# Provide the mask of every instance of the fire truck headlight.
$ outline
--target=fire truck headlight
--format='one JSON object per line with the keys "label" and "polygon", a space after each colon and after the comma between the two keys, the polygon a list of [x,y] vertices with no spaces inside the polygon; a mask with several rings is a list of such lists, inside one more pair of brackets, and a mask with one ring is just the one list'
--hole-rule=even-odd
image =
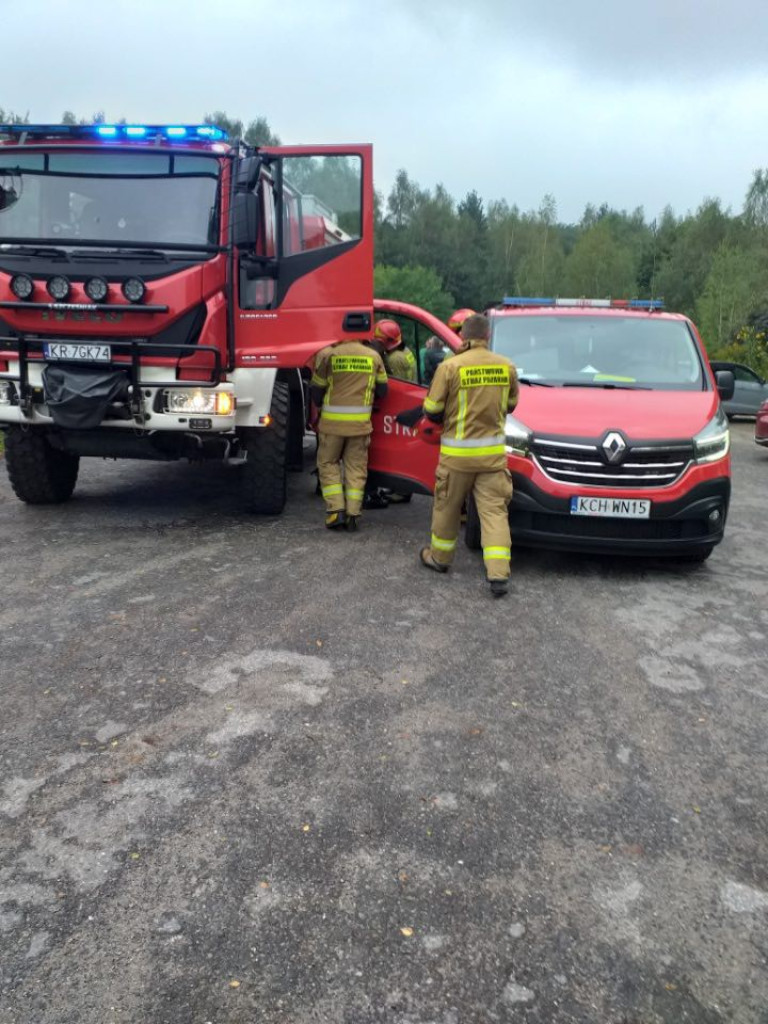
{"label": "fire truck headlight", "polygon": [[211,390],[191,389],[168,390],[166,398],[166,407],[168,412],[174,414],[192,414],[229,416],[233,414],[235,406],[234,394],[230,392],[218,392]]}
{"label": "fire truck headlight", "polygon": [[103,303],[107,297],[109,289],[108,282],[104,279],[100,277],[93,277],[86,281],[84,288],[87,296],[95,303]]}
{"label": "fire truck headlight", "polygon": [[31,277],[25,274],[18,274],[11,279],[10,286],[12,292],[16,298],[22,301],[26,301],[31,298],[34,290],[34,283]]}
{"label": "fire truck headlight", "polygon": [[530,445],[532,438],[532,433],[530,429],[512,415],[507,415],[505,423],[505,440],[507,453],[527,457],[530,452]]}
{"label": "fire truck headlight", "polygon": [[146,291],[146,287],[144,283],[140,278],[132,277],[125,280],[122,286],[122,291],[124,296],[130,303],[137,304],[143,301]]}
{"label": "fire truck headlight", "polygon": [[69,296],[71,287],[69,281],[61,275],[55,275],[47,281],[47,290],[50,296],[57,302],[65,302]]}
{"label": "fire truck headlight", "polygon": [[728,455],[730,444],[730,439],[727,416],[719,408],[717,413],[701,431],[693,438],[695,461],[701,464],[716,461]]}

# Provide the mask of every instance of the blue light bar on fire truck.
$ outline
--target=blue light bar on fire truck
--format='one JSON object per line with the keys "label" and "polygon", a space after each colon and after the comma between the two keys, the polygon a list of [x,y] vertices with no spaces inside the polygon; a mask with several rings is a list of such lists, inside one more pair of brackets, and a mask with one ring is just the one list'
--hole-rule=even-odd
{"label": "blue light bar on fire truck", "polygon": [[556,307],[607,308],[642,309],[650,311],[661,310],[665,307],[663,299],[599,299],[577,298],[529,297],[503,297],[502,305],[512,307]]}
{"label": "blue light bar on fire truck", "polygon": [[194,142],[219,142],[228,139],[227,132],[215,125],[184,125],[180,124],[168,125],[108,124],[78,125],[0,125],[0,137],[9,137],[15,140],[27,139],[34,140],[42,138],[124,140],[159,140]]}

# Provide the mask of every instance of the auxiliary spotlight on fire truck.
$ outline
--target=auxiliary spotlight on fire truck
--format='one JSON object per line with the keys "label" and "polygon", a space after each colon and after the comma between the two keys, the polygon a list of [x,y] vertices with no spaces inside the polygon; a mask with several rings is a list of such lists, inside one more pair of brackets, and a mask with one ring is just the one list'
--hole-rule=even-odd
{"label": "auxiliary spotlight on fire truck", "polygon": [[[58,503],[72,496],[82,456],[163,460],[219,458],[238,465],[246,506],[257,513],[279,513],[285,502],[287,468],[300,465],[307,409],[307,383],[314,353],[340,338],[370,338],[373,326],[373,191],[371,146],[267,147],[256,150],[227,142],[225,133],[214,125],[179,125],[0,126],[0,426],[5,432],[6,465],[17,497],[29,503]],[[432,334],[442,326],[426,314]]]}

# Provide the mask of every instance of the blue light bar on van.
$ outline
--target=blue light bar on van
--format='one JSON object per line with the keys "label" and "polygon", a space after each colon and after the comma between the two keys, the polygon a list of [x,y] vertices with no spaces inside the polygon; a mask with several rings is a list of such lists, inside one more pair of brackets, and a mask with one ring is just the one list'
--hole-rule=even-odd
{"label": "blue light bar on van", "polygon": [[107,124],[85,125],[38,125],[0,124],[0,137],[9,137],[14,140],[23,140],[38,141],[43,138],[74,139],[133,140],[154,140],[216,142],[225,141],[228,137],[226,130],[214,125],[125,125]]}
{"label": "blue light bar on van", "polygon": [[566,298],[512,297],[505,297],[502,301],[502,305],[514,307],[552,307],[606,308],[643,309],[651,311],[664,309],[664,299],[620,299]]}

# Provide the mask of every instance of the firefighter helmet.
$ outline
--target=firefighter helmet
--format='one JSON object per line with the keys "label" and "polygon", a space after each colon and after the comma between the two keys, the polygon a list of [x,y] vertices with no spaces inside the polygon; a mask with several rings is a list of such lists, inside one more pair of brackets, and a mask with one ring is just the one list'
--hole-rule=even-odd
{"label": "firefighter helmet", "polygon": [[453,313],[447,323],[447,326],[456,333],[460,333],[461,327],[467,318],[475,314],[474,310],[467,308],[462,308]]}
{"label": "firefighter helmet", "polygon": [[376,323],[374,333],[374,339],[380,342],[386,351],[391,351],[401,344],[402,340],[401,330],[396,321],[389,319],[382,319]]}

